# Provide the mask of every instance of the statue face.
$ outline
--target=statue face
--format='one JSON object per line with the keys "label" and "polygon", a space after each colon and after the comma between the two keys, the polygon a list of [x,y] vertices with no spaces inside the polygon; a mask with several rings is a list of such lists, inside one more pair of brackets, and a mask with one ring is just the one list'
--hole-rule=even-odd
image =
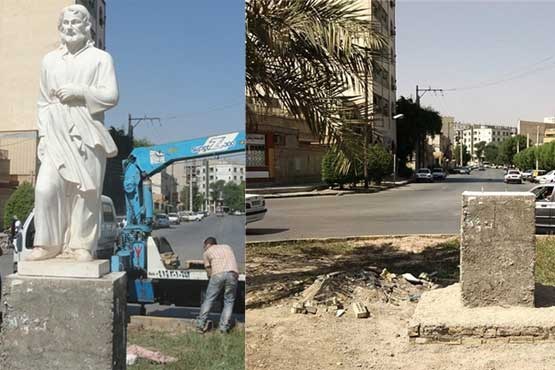
{"label": "statue face", "polygon": [[84,43],[86,40],[86,29],[87,25],[83,21],[80,15],[69,12],[65,12],[62,20],[60,29],[62,38],[64,42],[69,43]]}

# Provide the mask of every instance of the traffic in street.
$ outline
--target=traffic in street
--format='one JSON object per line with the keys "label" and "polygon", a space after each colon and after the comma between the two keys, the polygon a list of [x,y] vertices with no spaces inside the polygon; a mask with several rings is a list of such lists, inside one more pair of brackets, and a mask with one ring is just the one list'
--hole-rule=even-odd
{"label": "traffic in street", "polygon": [[455,234],[459,232],[462,191],[528,191],[538,184],[526,182],[508,184],[504,182],[505,170],[488,168],[482,171],[474,170],[469,174],[450,174],[442,181],[410,183],[404,186],[370,194],[355,194],[340,196],[322,196],[295,198],[267,199],[266,204],[268,211],[264,219],[247,225],[247,241],[257,241],[289,239],[339,237],[373,235],[418,234]]}

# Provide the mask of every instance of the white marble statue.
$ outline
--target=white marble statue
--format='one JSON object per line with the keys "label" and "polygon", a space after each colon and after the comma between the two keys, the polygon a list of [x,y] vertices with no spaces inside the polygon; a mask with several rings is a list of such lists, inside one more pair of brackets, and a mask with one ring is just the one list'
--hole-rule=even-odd
{"label": "white marble statue", "polygon": [[35,194],[35,248],[26,260],[44,260],[58,256],[71,258],[81,262],[93,260],[92,251],[96,246],[100,231],[101,196],[106,159],[117,155],[117,147],[103,124],[103,112],[115,106],[118,100],[118,88],[112,60],[109,54],[95,47],[91,37],[90,14],[84,6],[72,5],[62,9],[58,27],[61,38],[61,46],[44,57],[42,64],[38,110],[38,121],[39,135],[38,156],[41,164],[37,179]]}

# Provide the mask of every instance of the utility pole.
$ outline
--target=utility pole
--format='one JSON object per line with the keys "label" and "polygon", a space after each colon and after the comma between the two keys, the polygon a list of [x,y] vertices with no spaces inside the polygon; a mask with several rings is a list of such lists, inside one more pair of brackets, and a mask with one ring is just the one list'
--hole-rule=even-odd
{"label": "utility pole", "polygon": [[[421,153],[422,139],[420,133],[417,136],[416,140],[415,163],[415,170],[419,170],[417,169],[420,168],[421,156],[422,158],[423,153]],[[416,85],[416,100],[417,108],[420,108],[420,98],[424,96],[427,92],[442,92],[443,94],[443,89],[432,88],[430,87],[426,89],[420,89],[418,85]]]}
{"label": "utility pole", "polygon": [[160,118],[158,117],[149,117],[145,116],[141,118],[135,118],[130,115],[132,114],[128,114],[128,135],[132,143],[134,136],[134,128],[138,126],[141,122],[145,121],[149,121],[152,123],[156,120],[159,124],[160,122]]}
{"label": "utility pole", "polygon": [[536,129],[536,142],[535,147],[536,145],[535,151],[535,155],[536,171],[540,170],[539,169],[538,149],[539,143],[539,127],[537,124]]}
{"label": "utility pole", "polygon": [[193,173],[194,167],[195,166],[191,165],[189,167],[189,209],[192,213],[193,211]]}
{"label": "utility pole", "polygon": [[209,170],[209,163],[208,159],[204,159],[204,164],[206,173],[205,192],[206,196],[205,203],[205,209],[210,212],[209,208],[210,202],[210,191],[209,182],[210,184],[209,177],[210,177]]}
{"label": "utility pole", "polygon": [[368,88],[369,90],[368,81],[368,73],[369,75],[368,66],[368,55],[365,49],[365,60],[364,83],[365,107],[364,128],[363,163],[364,185],[364,189],[368,189],[369,185],[368,166],[368,140],[369,132],[368,134],[369,116],[369,103]]}

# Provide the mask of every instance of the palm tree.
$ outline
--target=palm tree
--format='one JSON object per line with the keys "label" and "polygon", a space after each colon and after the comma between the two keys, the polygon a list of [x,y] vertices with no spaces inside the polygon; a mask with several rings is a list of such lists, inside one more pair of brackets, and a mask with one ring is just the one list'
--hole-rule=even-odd
{"label": "palm tree", "polygon": [[[293,115],[305,121],[312,132],[322,142],[337,144],[354,136],[349,126],[345,124],[347,115],[353,117],[353,109],[358,110],[354,115],[354,122],[367,123],[363,107],[357,104],[357,97],[344,95],[349,88],[360,87],[364,80],[363,76],[369,69],[380,68],[376,60],[388,58],[386,37],[375,31],[364,10],[358,6],[357,0],[246,0],[246,92],[248,97],[247,112],[247,123],[253,119],[252,113],[255,106],[268,106],[277,100]],[[343,163],[343,167],[350,165]]]}

